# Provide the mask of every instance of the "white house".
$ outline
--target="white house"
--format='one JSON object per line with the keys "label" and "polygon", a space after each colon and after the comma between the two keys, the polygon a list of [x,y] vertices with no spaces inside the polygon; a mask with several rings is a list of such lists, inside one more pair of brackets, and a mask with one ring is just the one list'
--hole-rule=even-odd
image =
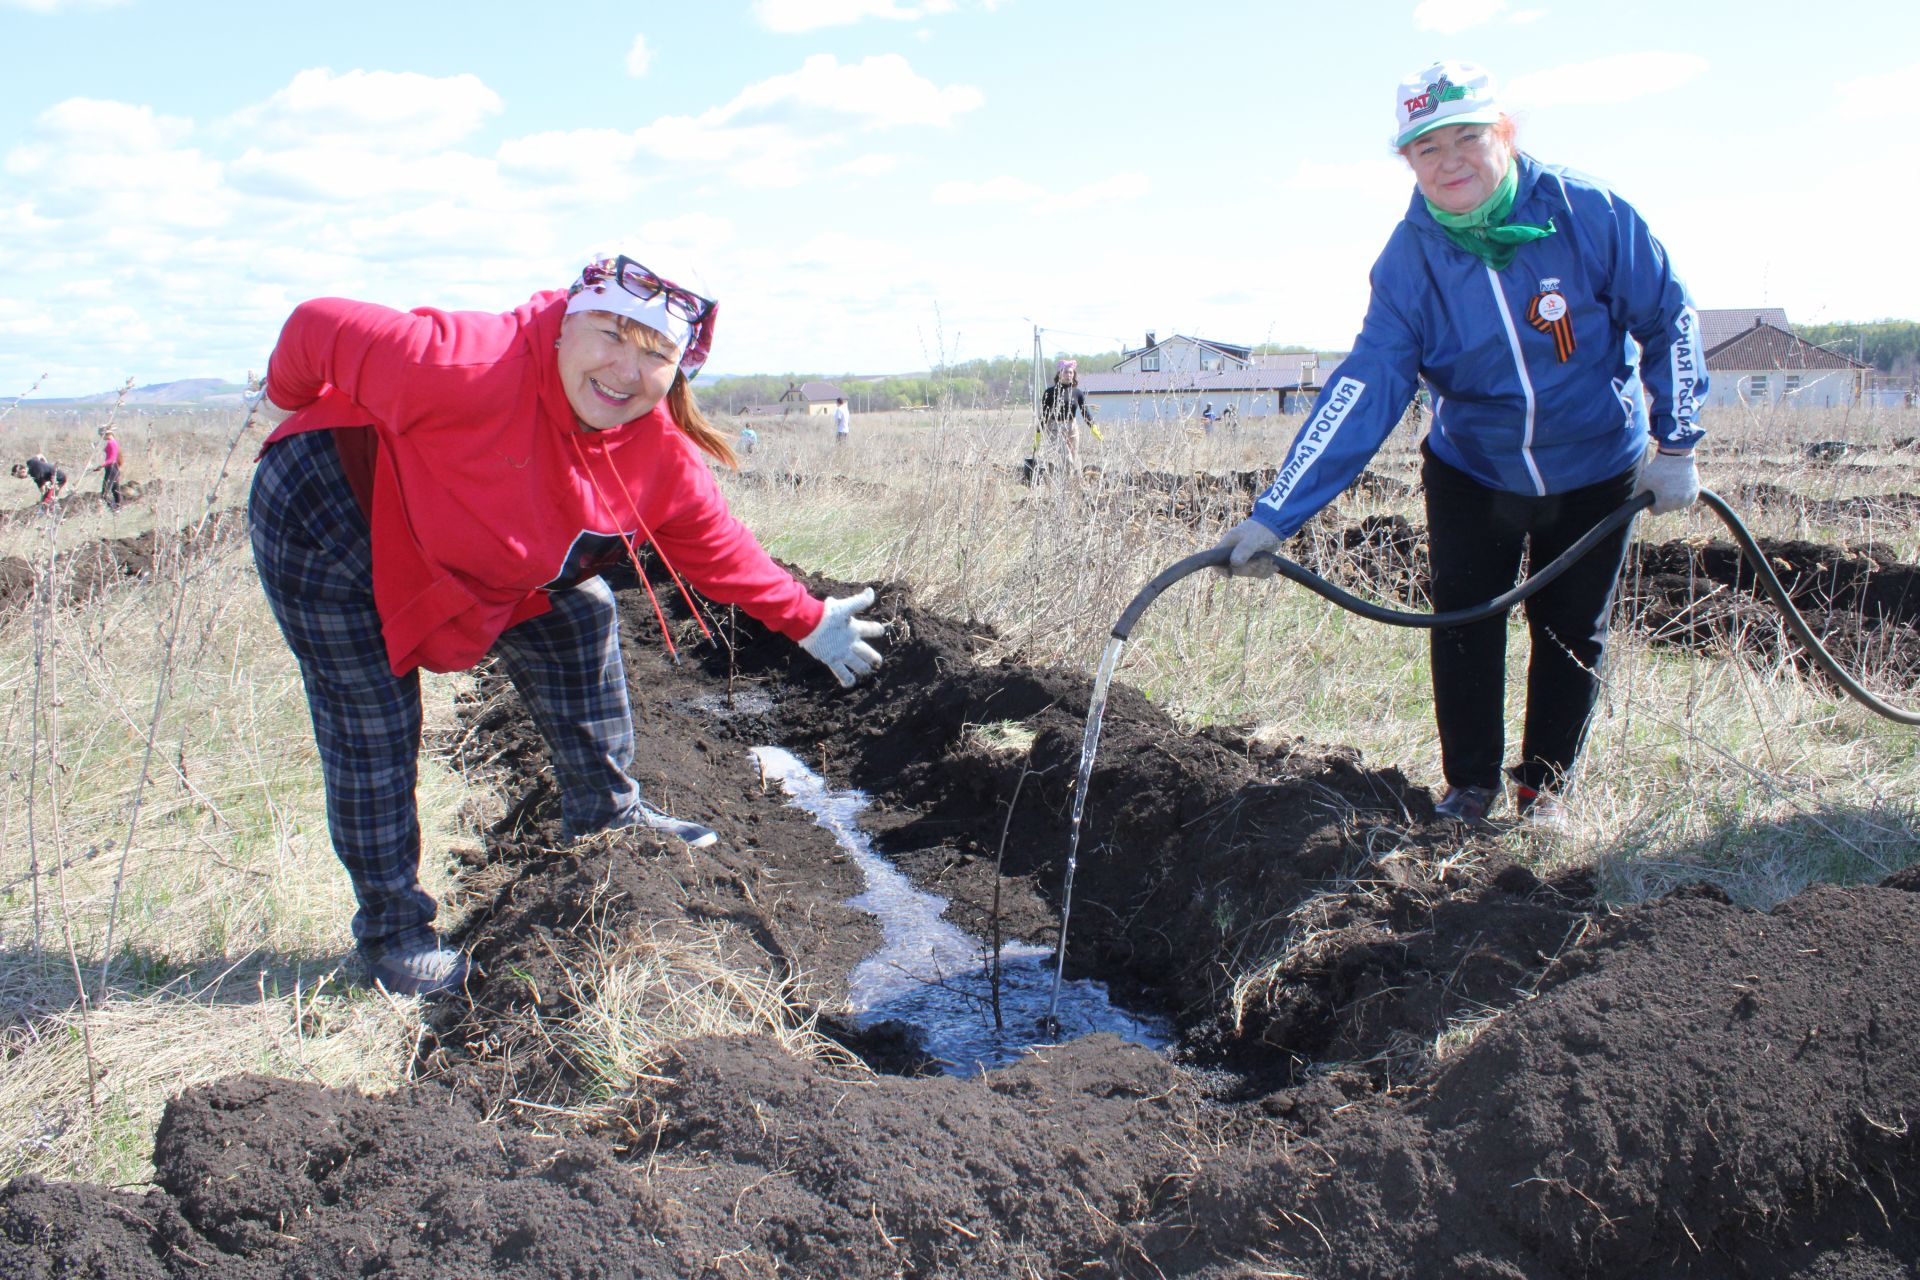
{"label": "white house", "polygon": [[1249,347],[1194,338],[1177,334],[1165,340],[1157,340],[1154,333],[1148,331],[1143,348],[1126,351],[1111,371],[1118,373],[1190,373],[1252,368],[1255,359]]}
{"label": "white house", "polygon": [[1178,335],[1160,341],[1150,332],[1143,348],[1126,351],[1110,372],[1081,374],[1080,383],[1097,422],[1193,420],[1211,403],[1216,417],[1224,416],[1229,406],[1240,419],[1303,411],[1335,365],[1322,363],[1315,354],[1255,355],[1250,347]]}
{"label": "white house", "polygon": [[1872,367],[1850,357],[1809,343],[1789,330],[1783,309],[1759,308],[1743,311],[1700,311],[1702,341],[1710,384],[1704,407],[1779,405],[1792,408],[1825,408],[1859,403]]}
{"label": "white house", "polygon": [[836,401],[845,395],[840,387],[832,383],[812,380],[791,384],[779,399],[779,412],[786,414],[804,414],[810,416],[824,416],[833,414]]}

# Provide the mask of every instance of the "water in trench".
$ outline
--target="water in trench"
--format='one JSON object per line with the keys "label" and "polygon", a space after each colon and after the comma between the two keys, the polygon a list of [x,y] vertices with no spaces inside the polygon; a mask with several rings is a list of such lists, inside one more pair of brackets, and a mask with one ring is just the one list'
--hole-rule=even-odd
{"label": "water in trench", "polygon": [[[964,1075],[1011,1060],[1028,1048],[1105,1030],[1156,1049],[1171,1041],[1171,1030],[1162,1019],[1133,1015],[1110,1004],[1104,983],[1080,979],[1055,985],[1051,949],[1018,942],[1005,943],[1001,952],[1001,1027],[996,1027],[991,1004],[987,944],[969,936],[941,917],[947,900],[914,888],[906,877],[875,849],[857,819],[870,802],[862,791],[835,790],[791,753],[776,747],[756,747],[752,752],[765,778],[778,780],[792,801],[833,834],[863,872],[867,889],[849,903],[876,916],[883,928],[882,946],[858,965],[849,977],[849,1001],[861,1026],[897,1019],[918,1029],[925,1049],[954,1073]],[[1057,1031],[1040,1031],[1051,1002]]]}

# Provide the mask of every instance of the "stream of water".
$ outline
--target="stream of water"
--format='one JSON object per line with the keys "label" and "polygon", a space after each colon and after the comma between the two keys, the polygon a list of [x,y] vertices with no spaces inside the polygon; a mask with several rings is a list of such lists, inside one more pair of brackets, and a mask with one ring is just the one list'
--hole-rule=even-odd
{"label": "stream of water", "polygon": [[799,759],[778,747],[756,747],[751,752],[766,779],[777,779],[792,801],[832,833],[865,875],[865,891],[849,902],[879,919],[883,935],[882,947],[857,965],[849,979],[849,1001],[861,1027],[895,1019],[919,1029],[925,1049],[955,1074],[965,1075],[1012,1060],[1028,1048],[1105,1030],[1150,1047],[1163,1049],[1172,1039],[1164,1020],[1133,1015],[1110,1004],[1104,984],[1087,979],[1060,984],[1046,948],[1018,942],[1007,942],[1001,949],[1001,1027],[996,1028],[991,1002],[988,944],[967,935],[942,917],[948,900],[919,890],[875,848],[857,820],[870,801],[862,791],[832,789]]}
{"label": "stream of water", "polygon": [[1062,921],[1054,975],[1046,1016],[1050,1022],[1057,1020],[1072,903],[1072,898],[1084,809],[1107,702],[1109,685],[1125,645],[1124,638],[1115,635],[1109,641],[1103,654],[1091,695],[1088,715],[1083,734],[1082,750],[1072,801],[1069,847],[1061,899]]}

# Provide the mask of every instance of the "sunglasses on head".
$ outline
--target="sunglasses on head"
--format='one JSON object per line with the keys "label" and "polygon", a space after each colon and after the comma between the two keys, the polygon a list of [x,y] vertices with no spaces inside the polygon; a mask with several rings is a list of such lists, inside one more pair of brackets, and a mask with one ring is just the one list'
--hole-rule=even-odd
{"label": "sunglasses on head", "polygon": [[696,326],[714,310],[716,303],[667,280],[643,265],[621,254],[614,259],[590,264],[583,271],[582,284],[589,286],[611,281],[633,296],[646,300],[662,297],[668,313]]}

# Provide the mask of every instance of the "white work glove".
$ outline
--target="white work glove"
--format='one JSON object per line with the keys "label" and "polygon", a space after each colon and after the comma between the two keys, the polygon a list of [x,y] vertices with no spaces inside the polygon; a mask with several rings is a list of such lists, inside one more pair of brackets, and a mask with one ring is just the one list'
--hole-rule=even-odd
{"label": "white work glove", "polygon": [[799,642],[804,650],[828,666],[843,687],[852,687],[859,677],[869,674],[882,663],[882,655],[866,641],[884,635],[885,624],[859,619],[856,615],[875,601],[874,590],[869,587],[856,596],[827,599],[821,620],[810,634]]}
{"label": "white work glove", "polygon": [[1660,515],[1681,510],[1693,504],[1698,497],[1700,489],[1693,452],[1689,451],[1682,453],[1656,452],[1642,463],[1633,497],[1652,492],[1655,498],[1649,514]]}
{"label": "white work glove", "polygon": [[1279,536],[1265,524],[1249,516],[1226,533],[1214,549],[1229,548],[1232,552],[1230,561],[1214,568],[1223,575],[1259,578],[1269,578],[1278,571],[1274,561],[1258,553],[1275,550],[1281,543]]}

